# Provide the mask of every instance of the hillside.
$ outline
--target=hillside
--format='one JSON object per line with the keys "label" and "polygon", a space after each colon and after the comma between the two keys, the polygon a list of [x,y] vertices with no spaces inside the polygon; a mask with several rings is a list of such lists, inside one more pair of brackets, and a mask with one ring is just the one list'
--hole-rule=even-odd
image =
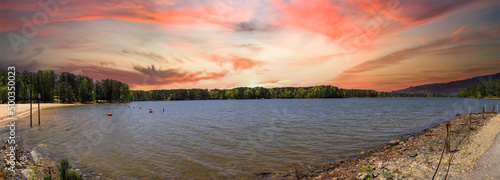
{"label": "hillside", "polygon": [[458,97],[465,98],[499,98],[500,96],[500,80],[492,80],[481,83],[478,83],[474,85],[464,89],[458,93]]}
{"label": "hillside", "polygon": [[468,87],[478,83],[490,80],[499,80],[500,78],[500,73],[489,75],[475,77],[463,80],[449,82],[445,83],[441,83],[429,84],[417,86],[412,86],[408,88],[394,91],[392,92],[404,92],[409,93],[407,92],[418,93],[432,93],[447,94],[456,95],[462,90]]}

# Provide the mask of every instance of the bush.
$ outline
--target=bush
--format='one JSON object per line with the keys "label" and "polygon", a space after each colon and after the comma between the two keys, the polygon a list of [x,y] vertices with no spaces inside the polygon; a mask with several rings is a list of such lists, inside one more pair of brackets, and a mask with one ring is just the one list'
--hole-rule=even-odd
{"label": "bush", "polygon": [[60,180],[81,180],[81,175],[78,174],[78,173],[71,171],[68,159],[64,159],[60,161],[57,167],[58,173],[57,179]]}

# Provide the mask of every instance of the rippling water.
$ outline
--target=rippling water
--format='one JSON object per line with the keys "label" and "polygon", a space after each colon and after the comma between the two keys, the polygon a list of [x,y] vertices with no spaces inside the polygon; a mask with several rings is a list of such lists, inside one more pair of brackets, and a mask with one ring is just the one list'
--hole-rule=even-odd
{"label": "rippling water", "polygon": [[[18,135],[23,137],[27,143],[41,151],[60,158],[67,157],[78,167],[88,167],[109,176],[123,178],[208,177],[223,177],[250,176],[254,173],[279,169],[296,162],[317,163],[326,161],[340,155],[357,153],[364,148],[386,142],[412,132],[418,132],[432,125],[451,119],[457,113],[468,112],[469,104],[473,112],[480,111],[485,103],[489,109],[493,105],[500,104],[500,100],[479,100],[452,98],[351,98],[347,99],[293,99],[271,100],[222,100],[135,102],[127,104],[123,107],[118,104],[108,105],[94,105],[45,109],[41,111],[42,124],[40,128],[29,128],[29,118],[24,118],[20,122]],[[149,108],[154,112],[149,114]],[[113,112],[113,116],[106,115]]]}

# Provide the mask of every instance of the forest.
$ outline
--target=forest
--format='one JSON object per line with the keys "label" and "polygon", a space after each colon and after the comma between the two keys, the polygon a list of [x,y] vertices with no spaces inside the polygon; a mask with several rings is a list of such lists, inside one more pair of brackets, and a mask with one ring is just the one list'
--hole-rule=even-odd
{"label": "forest", "polygon": [[274,88],[254,87],[239,87],[231,89],[184,89],[162,90],[138,91],[132,91],[132,98],[134,101],[169,100],[197,100],[220,99],[281,99],[304,98],[347,98],[356,97],[360,98],[373,97],[448,97],[448,95],[425,93],[412,93],[390,92],[379,92],[372,90],[344,89],[328,85],[320,85],[322,86],[306,87],[278,87]]}
{"label": "forest", "polygon": [[[105,79],[101,81],[94,81],[93,79],[86,76],[77,75],[70,73],[64,72],[60,74],[55,74],[53,70],[44,70],[46,71],[30,72],[15,72],[15,95],[17,103],[29,102],[30,97],[29,96],[30,92],[33,94],[32,99],[37,98],[37,94],[41,93],[41,102],[53,102],[58,101],[64,103],[71,103],[76,102],[87,103],[91,103],[97,100],[104,100],[107,102],[127,102],[131,100],[131,92],[127,84],[111,79]],[[0,102],[5,103],[7,99],[7,70],[0,69]]]}
{"label": "forest", "polygon": [[462,90],[458,93],[458,97],[465,98],[500,98],[500,80],[488,80],[490,81],[486,81],[473,85]]}
{"label": "forest", "polygon": [[[15,87],[16,101],[20,103],[29,101],[29,93],[32,92],[35,98],[37,93],[41,93],[41,102],[53,102],[72,103],[76,102],[87,103],[92,103],[102,99],[106,102],[152,101],[171,100],[211,100],[234,99],[281,99],[304,98],[347,98],[356,97],[360,98],[375,97],[442,97],[450,95],[427,93],[380,92],[372,90],[342,89],[334,86],[326,85],[307,87],[277,87],[273,88],[255,87],[238,87],[230,89],[169,89],[142,91],[144,90],[130,90],[128,84],[110,79],[105,79],[101,81],[96,81],[88,77],[65,72],[56,75],[53,70],[46,70],[35,72],[16,72]],[[5,103],[7,99],[7,70],[0,70],[0,102]]]}

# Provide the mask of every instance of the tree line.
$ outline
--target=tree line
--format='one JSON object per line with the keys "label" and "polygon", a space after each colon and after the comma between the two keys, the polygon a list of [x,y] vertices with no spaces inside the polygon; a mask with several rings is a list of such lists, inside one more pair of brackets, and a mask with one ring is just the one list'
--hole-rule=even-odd
{"label": "tree line", "polygon": [[486,81],[479,83],[475,84],[466,88],[462,90],[458,93],[458,97],[465,98],[500,98],[500,80],[488,80],[490,81]]}
{"label": "tree line", "polygon": [[[60,102],[67,103],[79,102],[88,103],[103,100],[111,102],[146,101],[175,100],[207,100],[230,99],[281,99],[304,98],[344,98],[357,97],[361,98],[370,97],[447,97],[450,95],[446,95],[431,93],[414,93],[392,92],[380,92],[372,90],[346,89],[339,88],[334,86],[326,85],[307,87],[277,87],[273,88],[255,87],[238,87],[230,89],[169,89],[142,91],[144,90],[130,90],[128,84],[110,79],[106,79],[99,81],[95,81],[88,77],[65,72],[56,75],[53,70],[40,71],[36,72],[16,72],[15,88],[16,102],[29,102],[29,93],[32,92],[35,100],[37,93],[41,93],[41,102],[53,102],[58,98]],[[3,103],[7,102],[7,70],[0,69],[0,102]]]}
{"label": "tree line", "polygon": [[[53,70],[40,71],[36,72],[16,72],[15,77],[15,92],[16,102],[28,102],[30,98],[29,96],[30,92],[33,94],[32,99],[36,99],[38,93],[41,93],[41,102],[53,102],[58,98],[60,102],[67,103],[79,102],[86,103],[94,102],[97,100],[105,100],[109,102],[127,102],[131,100],[131,92],[127,84],[111,79],[105,79],[101,81],[94,81],[93,79],[86,76],[77,75],[70,73],[64,72],[60,74],[55,74]],[[0,102],[3,103],[7,102],[7,70],[0,69]]]}
{"label": "tree line", "polygon": [[254,87],[240,87],[229,89],[193,89],[151,90],[147,91],[137,90],[132,91],[132,100],[137,101],[141,101],[176,100],[192,100],[237,99],[281,99],[304,98],[344,98],[357,97],[361,98],[370,97],[448,97],[451,95],[446,95],[430,93],[412,93],[390,92],[380,92],[372,90],[346,89],[342,89],[334,86],[326,85],[320,85],[322,86],[304,87],[278,87],[274,88]]}

